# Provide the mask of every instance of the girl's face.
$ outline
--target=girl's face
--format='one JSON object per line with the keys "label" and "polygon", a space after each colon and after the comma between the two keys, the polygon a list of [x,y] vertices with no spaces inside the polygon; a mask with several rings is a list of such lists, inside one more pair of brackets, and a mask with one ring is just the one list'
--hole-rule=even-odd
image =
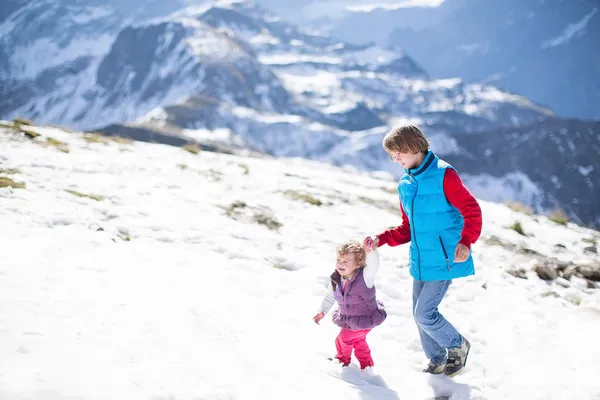
{"label": "girl's face", "polygon": [[336,269],[339,274],[346,278],[353,276],[356,270],[360,267],[357,262],[354,254],[349,253],[345,254],[338,255],[336,263]]}

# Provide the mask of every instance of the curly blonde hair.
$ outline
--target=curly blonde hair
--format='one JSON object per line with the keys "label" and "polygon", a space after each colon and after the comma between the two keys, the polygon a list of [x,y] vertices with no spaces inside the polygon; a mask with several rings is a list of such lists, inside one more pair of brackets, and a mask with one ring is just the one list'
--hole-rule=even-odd
{"label": "curly blonde hair", "polygon": [[355,240],[348,240],[337,246],[337,257],[348,254],[353,254],[355,258],[356,263],[360,266],[364,266],[366,261],[366,251],[363,245],[359,242]]}

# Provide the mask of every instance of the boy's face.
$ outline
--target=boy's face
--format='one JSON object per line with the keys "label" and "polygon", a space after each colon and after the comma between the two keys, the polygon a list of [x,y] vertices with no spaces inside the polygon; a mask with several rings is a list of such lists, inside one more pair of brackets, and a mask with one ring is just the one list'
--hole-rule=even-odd
{"label": "boy's face", "polygon": [[345,277],[349,277],[353,275],[356,270],[360,267],[356,261],[355,255],[351,253],[343,254],[338,255],[336,263],[336,269],[339,274]]}
{"label": "boy's face", "polygon": [[423,153],[415,153],[417,154],[410,153],[390,152],[390,158],[391,160],[400,164],[406,169],[410,169],[417,168],[423,160]]}

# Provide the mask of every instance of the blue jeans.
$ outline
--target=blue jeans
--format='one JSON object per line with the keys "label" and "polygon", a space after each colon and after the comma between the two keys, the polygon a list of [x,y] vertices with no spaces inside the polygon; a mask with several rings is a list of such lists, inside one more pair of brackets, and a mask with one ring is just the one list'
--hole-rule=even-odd
{"label": "blue jeans", "polygon": [[459,347],[463,344],[463,339],[460,333],[439,313],[438,308],[451,283],[451,280],[439,281],[424,281],[414,280],[413,285],[413,314],[420,335],[422,347],[428,359],[432,362],[440,364],[445,362],[447,355],[446,349]]}

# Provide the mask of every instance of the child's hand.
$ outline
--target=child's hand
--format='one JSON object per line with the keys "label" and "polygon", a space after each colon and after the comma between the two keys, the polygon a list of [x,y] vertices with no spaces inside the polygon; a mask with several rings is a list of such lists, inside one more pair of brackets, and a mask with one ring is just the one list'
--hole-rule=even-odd
{"label": "child's hand", "polygon": [[376,250],[379,246],[379,240],[378,236],[369,236],[365,238],[363,242],[363,246],[364,246],[366,251],[369,252]]}
{"label": "child's hand", "polygon": [[470,252],[469,248],[463,244],[459,243],[456,248],[454,258],[454,262],[463,262],[467,260],[469,256]]}
{"label": "child's hand", "polygon": [[318,314],[313,317],[313,321],[317,324],[319,324],[320,320],[324,318],[325,314],[323,312],[319,312]]}

